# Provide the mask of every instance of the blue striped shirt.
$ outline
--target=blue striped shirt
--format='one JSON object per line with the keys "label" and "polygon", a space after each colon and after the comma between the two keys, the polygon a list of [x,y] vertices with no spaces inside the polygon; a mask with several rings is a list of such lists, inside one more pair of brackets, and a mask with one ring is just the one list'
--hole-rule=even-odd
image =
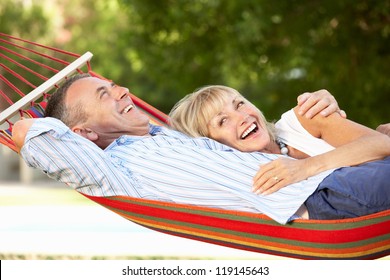
{"label": "blue striped shirt", "polygon": [[37,119],[28,132],[21,154],[29,166],[40,169],[53,179],[67,184],[82,193],[95,196],[123,195],[148,199],[259,213],[263,213],[283,224],[291,220],[298,209],[330,172],[324,172],[308,179],[288,186],[270,195],[257,195],[251,192],[253,178],[261,165],[275,159],[279,156],[265,153],[243,153],[207,138],[191,138],[179,132],[158,126],[150,125],[150,137],[134,136],[122,136],[112,143],[103,151],[92,142],[74,133],[60,121],[51,118]]}

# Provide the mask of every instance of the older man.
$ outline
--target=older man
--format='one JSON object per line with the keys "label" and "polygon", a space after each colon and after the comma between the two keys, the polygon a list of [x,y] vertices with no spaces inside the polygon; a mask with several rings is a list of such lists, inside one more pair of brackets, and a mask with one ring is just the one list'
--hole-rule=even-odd
{"label": "older man", "polygon": [[[83,193],[99,196],[121,195],[235,210],[263,213],[281,223],[285,223],[297,217],[297,210],[301,211],[309,197],[318,196],[317,188],[320,183],[327,189],[338,177],[327,171],[286,187],[277,192],[267,196],[257,195],[251,192],[252,180],[260,164],[276,159],[279,155],[256,153],[243,153],[207,138],[190,138],[178,132],[162,127],[150,125],[148,117],[136,108],[128,94],[128,90],[113,83],[93,77],[76,76],[67,81],[50,99],[46,113],[48,118],[21,121],[15,124],[14,131],[15,142],[21,149],[21,155],[30,166],[41,169],[51,178],[65,183]],[[357,214],[361,215],[378,211],[388,208],[380,200]],[[343,218],[354,214],[353,210],[347,209],[334,218]],[[389,172],[390,160],[383,161],[383,173]],[[384,188],[378,181],[377,189],[371,188],[373,193]],[[321,215],[317,218],[328,218],[328,214]]]}

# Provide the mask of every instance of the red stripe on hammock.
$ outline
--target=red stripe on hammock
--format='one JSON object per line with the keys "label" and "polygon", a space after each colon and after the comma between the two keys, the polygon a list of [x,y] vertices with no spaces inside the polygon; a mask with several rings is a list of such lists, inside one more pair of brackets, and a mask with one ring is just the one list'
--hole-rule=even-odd
{"label": "red stripe on hammock", "polygon": [[[235,220],[234,223],[228,219],[217,218],[208,216],[206,220],[203,215],[173,211],[151,206],[139,205],[132,203],[127,200],[124,202],[102,197],[87,197],[105,206],[145,215],[167,219],[195,223],[201,225],[221,228],[228,230],[232,230],[254,234],[269,235],[278,238],[286,238],[298,241],[321,243],[333,243],[333,244],[358,241],[382,235],[390,232],[390,220],[385,221],[370,225],[362,226],[356,229],[333,229],[325,230],[307,229],[293,228],[286,225],[278,225],[280,224],[268,225],[262,224],[259,229],[258,224],[249,222]],[[343,223],[351,222],[357,219],[344,219]],[[258,215],[259,220],[264,219],[264,215]],[[246,216],[246,213],[241,213],[237,215]],[[310,220],[310,223],[316,223],[316,220]],[[222,213],[225,211],[219,211]]]}
{"label": "red stripe on hammock", "polygon": [[323,250],[317,250],[313,247],[309,247],[295,246],[295,251],[281,251],[287,248],[286,244],[278,243],[279,247],[274,246],[274,249],[266,248],[265,243],[263,240],[257,244],[259,246],[251,246],[237,243],[236,240],[228,241],[224,241],[211,238],[203,237],[196,235],[190,235],[168,230],[164,230],[148,226],[142,225],[143,226],[159,232],[176,236],[210,243],[223,246],[260,253],[270,254],[284,257],[313,260],[314,259],[374,259],[387,256],[390,252],[390,248],[383,250],[369,253],[370,249],[376,248],[382,244],[385,244],[389,242],[388,240],[381,242],[381,244],[376,243],[369,245],[367,250],[365,251],[355,247],[351,248],[350,253],[344,253],[344,250],[336,249],[332,249],[327,252]]}

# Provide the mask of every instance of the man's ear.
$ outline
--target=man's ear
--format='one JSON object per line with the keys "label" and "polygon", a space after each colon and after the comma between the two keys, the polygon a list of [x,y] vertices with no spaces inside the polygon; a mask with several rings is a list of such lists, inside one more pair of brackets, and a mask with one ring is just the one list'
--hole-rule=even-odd
{"label": "man's ear", "polygon": [[72,128],[72,131],[77,134],[78,134],[83,137],[93,142],[95,142],[98,138],[98,134],[96,133],[92,130],[88,128],[78,127],[80,126],[76,126]]}

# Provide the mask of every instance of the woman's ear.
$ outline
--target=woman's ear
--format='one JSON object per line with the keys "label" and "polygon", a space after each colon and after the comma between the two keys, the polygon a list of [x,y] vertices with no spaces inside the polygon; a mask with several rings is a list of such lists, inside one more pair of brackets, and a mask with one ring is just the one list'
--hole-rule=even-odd
{"label": "woman's ear", "polygon": [[78,126],[76,126],[72,128],[72,131],[77,134],[78,134],[83,137],[93,142],[95,142],[98,138],[98,134],[96,133],[92,130],[87,128],[83,128]]}

